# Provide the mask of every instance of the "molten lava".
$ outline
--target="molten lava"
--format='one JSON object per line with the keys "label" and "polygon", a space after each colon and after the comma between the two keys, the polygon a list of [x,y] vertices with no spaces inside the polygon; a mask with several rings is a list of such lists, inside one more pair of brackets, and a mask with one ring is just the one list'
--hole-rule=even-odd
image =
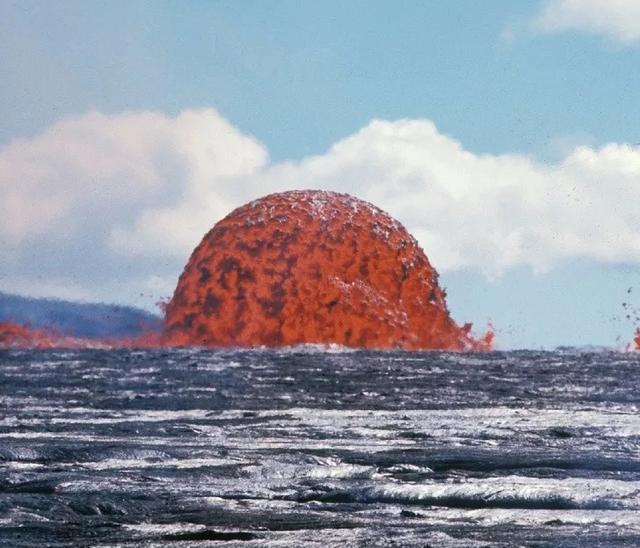
{"label": "molten lava", "polygon": [[487,349],[491,343],[491,335],[476,343],[469,335],[470,325],[457,326],[447,311],[444,292],[438,285],[438,275],[413,237],[396,221],[377,207],[348,195],[321,191],[293,191],[268,196],[240,207],[214,226],[194,251],[166,308],[165,341],[171,345],[238,346],[278,346],[305,343],[334,343],[351,347],[421,349]]}
{"label": "molten lava", "polygon": [[152,348],[161,346],[161,338],[159,333],[148,331],[140,336],[115,339],[100,339],[76,337],[61,334],[54,329],[34,329],[29,326],[10,322],[0,322],[0,349],[48,349],[57,348],[80,349],[84,348],[101,349],[128,348]]}
{"label": "molten lava", "polygon": [[0,322],[0,349],[5,348],[51,348],[55,346],[57,339],[53,334],[40,330],[35,330],[31,329],[27,326],[6,322]]}
{"label": "molten lava", "polygon": [[[348,195],[321,191],[295,191],[267,196],[237,209],[213,227],[193,253],[166,308],[164,334],[149,330],[140,336],[118,339],[91,339],[68,336],[53,330],[35,329],[14,323],[0,323],[0,348],[121,348],[187,345],[222,346],[279,346],[306,343],[336,344],[353,347],[380,348],[471,350],[490,350],[493,332],[476,342],[470,335],[470,323],[460,327],[450,318],[436,272],[415,240],[400,224],[378,208]],[[640,333],[635,342],[640,346]]]}

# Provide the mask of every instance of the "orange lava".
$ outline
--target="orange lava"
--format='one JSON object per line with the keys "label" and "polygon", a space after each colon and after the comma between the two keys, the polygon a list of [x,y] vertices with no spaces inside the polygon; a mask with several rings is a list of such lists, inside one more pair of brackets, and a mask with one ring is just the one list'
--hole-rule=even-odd
{"label": "orange lava", "polygon": [[39,349],[62,348],[76,349],[85,348],[103,349],[124,348],[151,348],[161,346],[161,337],[159,333],[149,332],[136,337],[116,339],[93,339],[69,336],[60,334],[53,330],[33,329],[29,326],[8,322],[0,322],[0,349]]}
{"label": "orange lava", "polygon": [[640,329],[639,327],[636,331],[636,333],[634,339],[635,346],[635,350],[640,351]]}
{"label": "orange lava", "polygon": [[194,251],[166,308],[165,343],[171,345],[236,346],[278,346],[308,343],[333,343],[350,347],[465,350],[469,349],[486,350],[491,348],[492,332],[478,342],[470,336],[470,324],[460,327],[451,319],[445,301],[445,294],[438,284],[438,275],[415,240],[402,225],[377,207],[348,195],[321,191],[293,191],[268,196],[240,207],[214,226]]}
{"label": "orange lava", "polygon": [[31,330],[28,326],[20,325],[8,322],[0,322],[0,348],[53,348],[58,339],[54,336],[44,331],[38,330]]}

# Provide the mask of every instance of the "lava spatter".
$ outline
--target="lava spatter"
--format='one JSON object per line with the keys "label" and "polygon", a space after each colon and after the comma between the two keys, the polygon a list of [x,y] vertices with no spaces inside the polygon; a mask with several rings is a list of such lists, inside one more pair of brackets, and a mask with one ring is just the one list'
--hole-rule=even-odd
{"label": "lava spatter", "polygon": [[477,343],[469,335],[469,324],[461,328],[452,320],[446,307],[444,291],[439,287],[437,273],[416,241],[401,224],[373,205],[345,194],[321,191],[292,191],[267,196],[238,208],[214,226],[194,251],[180,278],[174,294],[166,309],[165,342],[172,345],[239,346],[278,346],[311,343],[328,343],[365,348],[437,349],[458,350],[490,347],[491,335]]}
{"label": "lava spatter", "polygon": [[50,348],[55,347],[58,340],[53,334],[43,330],[36,330],[32,329],[28,326],[9,322],[0,322],[0,349],[9,348]]}
{"label": "lava spatter", "polygon": [[28,325],[2,321],[0,325],[0,349],[51,349],[57,348],[80,349],[86,348],[97,349],[138,348],[152,348],[161,346],[161,333],[149,330],[140,335],[130,337],[112,338],[88,338],[62,334],[54,329],[35,329]]}

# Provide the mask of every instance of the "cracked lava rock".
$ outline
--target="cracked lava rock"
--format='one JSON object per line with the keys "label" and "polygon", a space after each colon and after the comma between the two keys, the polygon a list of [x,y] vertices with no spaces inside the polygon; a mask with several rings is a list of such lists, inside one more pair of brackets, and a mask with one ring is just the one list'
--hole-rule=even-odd
{"label": "cracked lava rock", "polygon": [[470,324],[460,327],[450,318],[436,272],[415,240],[402,225],[377,207],[349,195],[322,191],[292,191],[267,196],[238,208],[214,226],[194,251],[180,278],[173,297],[166,307],[165,342],[170,345],[237,346],[279,346],[309,343],[332,344],[364,348],[439,349],[462,350],[479,346],[469,335]]}

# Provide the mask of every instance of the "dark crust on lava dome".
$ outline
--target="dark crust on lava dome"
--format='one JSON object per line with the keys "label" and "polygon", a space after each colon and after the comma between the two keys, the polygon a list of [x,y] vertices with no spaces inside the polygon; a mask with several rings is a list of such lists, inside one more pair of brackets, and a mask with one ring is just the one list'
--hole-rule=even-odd
{"label": "dark crust on lava dome", "polygon": [[362,348],[462,349],[464,333],[450,318],[436,272],[415,240],[403,226],[377,207],[349,195],[322,191],[291,191],[267,196],[238,208],[214,226],[194,251],[182,275],[166,313],[166,331],[169,344],[220,346],[276,346],[306,343],[331,343]]}

